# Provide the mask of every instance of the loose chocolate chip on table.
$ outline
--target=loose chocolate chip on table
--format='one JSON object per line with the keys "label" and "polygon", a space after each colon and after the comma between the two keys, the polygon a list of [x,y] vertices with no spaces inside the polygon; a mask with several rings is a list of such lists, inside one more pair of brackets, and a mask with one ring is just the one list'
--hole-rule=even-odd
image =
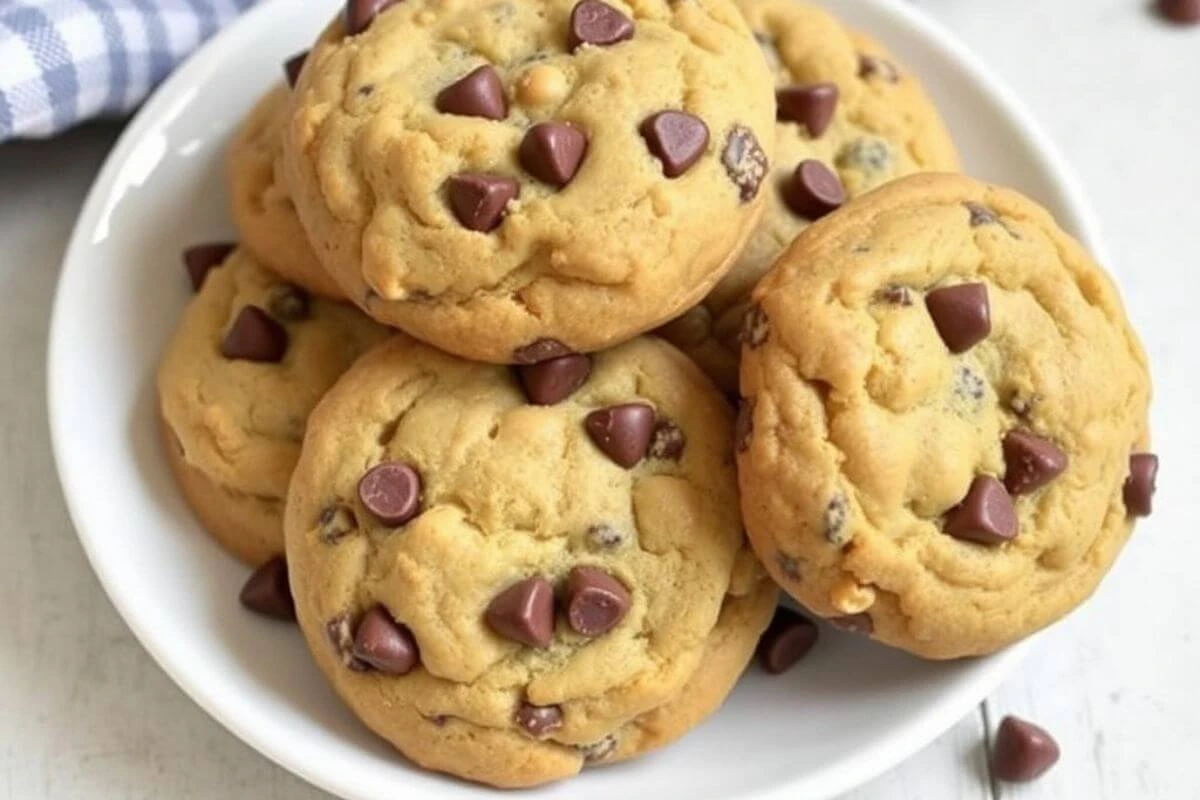
{"label": "loose chocolate chip on table", "polygon": [[558,729],[562,726],[562,712],[559,706],[537,706],[527,703],[522,703],[515,714],[515,720],[530,736],[539,737]]}
{"label": "loose chocolate chip on table", "polygon": [[608,407],[591,412],[585,419],[585,429],[596,446],[618,465],[628,469],[637,464],[646,454],[653,430],[655,415],[653,408],[643,403],[627,403]]}
{"label": "loose chocolate chip on table", "polygon": [[375,605],[364,614],[356,630],[352,652],[354,657],[378,671],[394,675],[406,675],[420,662],[416,641],[406,627],[396,622],[383,605]]}
{"label": "loose chocolate chip on table", "polygon": [[845,543],[848,514],[848,502],[846,496],[839,491],[831,497],[825,509],[823,524],[825,539],[831,543],[840,545]]}
{"label": "loose chocolate chip on table", "polygon": [[460,173],[449,178],[447,185],[449,200],[456,217],[464,227],[477,232],[490,232],[499,226],[505,214],[507,204],[519,195],[519,185],[516,180],[504,176],[482,173]]}
{"label": "loose chocolate chip on table", "polygon": [[604,634],[618,624],[628,611],[631,603],[629,592],[621,582],[603,570],[596,567],[580,566],[572,569],[568,576],[566,590],[566,615],[571,628],[582,635],[592,637]]}
{"label": "loose chocolate chip on table", "polygon": [[1159,0],[1158,5],[1159,12],[1169,21],[1180,24],[1193,24],[1200,23],[1200,0]]}
{"label": "loose chocolate chip on table", "polygon": [[971,202],[967,202],[965,206],[969,213],[969,223],[971,227],[976,227],[997,222],[997,219],[991,210],[979,204]]}
{"label": "loose chocolate chip on table", "polygon": [[590,375],[592,364],[588,356],[577,354],[570,354],[532,364],[517,367],[518,378],[530,402],[539,405],[553,405],[567,398],[584,384]]}
{"label": "loose chocolate chip on table", "polygon": [[572,354],[572,350],[566,345],[554,339],[542,338],[516,349],[513,354],[514,363],[521,365],[527,365],[539,363],[546,360]]}
{"label": "loose chocolate chip on table", "polygon": [[237,246],[233,243],[209,243],[189,247],[183,251],[183,261],[194,291],[199,291],[209,271],[223,263],[228,256]]}
{"label": "loose chocolate chip on table", "polygon": [[981,283],[967,283],[935,289],[925,296],[926,306],[939,335],[951,352],[956,354],[964,352],[987,337],[991,329],[990,307],[986,284]]}
{"label": "loose chocolate chip on table", "polygon": [[364,671],[369,668],[366,663],[356,658],[353,653],[354,643],[354,630],[352,617],[349,612],[343,612],[326,623],[326,634],[344,666],[354,671]]}
{"label": "loose chocolate chip on table", "polygon": [[345,11],[345,22],[348,35],[356,35],[367,29],[378,15],[401,0],[347,0]]}
{"label": "loose chocolate chip on table", "polygon": [[648,450],[648,456],[654,459],[679,461],[684,451],[686,444],[686,438],[682,430],[674,422],[661,418],[655,425]]}
{"label": "loose chocolate chip on table", "polygon": [[604,760],[610,756],[617,749],[617,741],[615,736],[610,734],[598,741],[584,745],[578,745],[577,748],[583,756],[585,763],[596,763]]}
{"label": "loose chocolate chip on table", "polygon": [[272,290],[268,304],[271,313],[281,320],[293,322],[309,318],[310,313],[310,299],[308,294],[302,289],[291,284],[281,284]]}
{"label": "loose chocolate chip on table", "polygon": [[776,89],[777,119],[794,122],[804,125],[812,137],[820,137],[827,129],[832,120],[838,99],[838,88],[836,84],[826,82],[806,85],[794,85]]}
{"label": "loose chocolate chip on table", "polygon": [[739,191],[739,199],[743,202],[748,202],[757,196],[758,190],[769,171],[769,162],[753,131],[743,125],[734,125],[727,136],[725,147],[722,153],[722,163],[729,177]]}
{"label": "loose chocolate chip on table", "polygon": [[891,285],[881,290],[877,293],[876,297],[883,302],[901,306],[911,306],[913,301],[912,296],[912,292],[908,287],[897,285]]}
{"label": "loose chocolate chip on table", "polygon": [[1066,454],[1052,442],[1029,431],[1021,429],[1013,429],[1006,434],[1002,444],[1006,467],[1005,486],[1010,494],[1017,495],[1031,492],[1047,484],[1066,469],[1068,461]]}
{"label": "loose chocolate chip on table", "polygon": [[866,635],[873,632],[873,622],[869,614],[863,612],[859,613],[828,618],[827,621],[835,627],[853,633]]}
{"label": "loose chocolate chip on table", "polygon": [[998,544],[1015,538],[1018,533],[1018,521],[1012,500],[1003,484],[993,476],[979,475],[973,480],[963,501],[947,513],[944,525],[945,533],[956,538],[987,544]]}
{"label": "loose chocolate chip on table", "polygon": [[634,22],[619,10],[598,0],[583,0],[573,7],[570,17],[567,46],[569,51],[573,51],[584,44],[599,46],[609,46],[632,38],[634,34]]}
{"label": "loose chocolate chip on table", "polygon": [[814,159],[806,159],[798,164],[790,179],[785,185],[783,193],[786,202],[791,210],[800,217],[814,221],[839,208],[846,200],[845,190],[838,176],[821,162]]}
{"label": "loose chocolate chip on table", "polygon": [[700,118],[685,112],[668,110],[656,113],[645,119],[639,127],[639,131],[652,154],[661,162],[664,175],[669,178],[675,178],[687,171],[703,154],[708,144],[709,134],[707,126]]}
{"label": "loose chocolate chip on table", "polygon": [[1140,517],[1150,516],[1152,509],[1152,499],[1155,492],[1158,467],[1158,456],[1148,453],[1136,453],[1130,456],[1129,463],[1130,473],[1123,486],[1123,497],[1126,508],[1130,515]]}
{"label": "loose chocolate chip on table", "polygon": [[737,452],[745,452],[748,448],[753,432],[753,424],[754,402],[753,398],[744,398],[740,400],[734,428],[734,439]]}
{"label": "loose chocolate chip on table", "polygon": [[308,49],[293,56],[284,62],[283,68],[287,82],[290,88],[294,88],[297,82],[300,73],[309,54]]}
{"label": "loose chocolate chip on table", "polygon": [[590,526],[587,532],[587,541],[590,547],[594,549],[605,550],[612,549],[623,543],[625,539],[624,535],[614,527],[605,523]]}
{"label": "loose chocolate chip on table", "polygon": [[741,343],[750,349],[754,349],[762,345],[767,339],[769,332],[768,318],[761,305],[755,303],[748,308],[743,317],[741,330],[739,336]]}
{"label": "loose chocolate chip on table", "polygon": [[241,309],[233,324],[224,336],[221,347],[222,355],[229,359],[268,363],[278,363],[285,355],[288,344],[288,336],[286,330],[266,312],[257,306],[247,305]]}
{"label": "loose chocolate chip on table", "polygon": [[892,62],[874,55],[866,54],[859,54],[859,77],[866,79],[877,78],[893,83],[898,82],[900,75],[898,70]]}
{"label": "loose chocolate chip on table", "polygon": [[1032,781],[1046,772],[1059,760],[1060,754],[1059,746],[1047,731],[1034,724],[1010,715],[1002,719],[993,744],[992,763],[992,774],[1001,780],[1011,782],[1025,782]]}
{"label": "loose chocolate chip on table", "polygon": [[548,647],[553,638],[555,619],[553,586],[544,577],[534,576],[515,583],[502,591],[489,604],[485,613],[485,619],[494,632],[506,638],[532,647],[543,648]]}
{"label": "loose chocolate chip on table", "polygon": [[253,572],[245,583],[239,595],[239,601],[246,608],[259,614],[281,620],[295,620],[294,604],[289,585],[287,566],[283,557],[275,557],[261,565]]}
{"label": "loose chocolate chip on table", "polygon": [[809,652],[818,639],[818,628],[812,621],[790,609],[782,607],[776,609],[774,617],[759,641],[757,649],[757,657],[763,669],[770,674],[780,674],[789,669]]}
{"label": "loose chocolate chip on table", "polygon": [[382,523],[393,527],[403,525],[417,515],[420,509],[421,480],[419,474],[410,466],[402,462],[390,461],[373,466],[360,480],[358,486],[358,496],[364,507]]}
{"label": "loose chocolate chip on table", "polygon": [[502,120],[508,115],[508,107],[500,77],[491,65],[484,65],[475,69],[462,78],[441,90],[436,97],[435,106],[438,111],[455,115],[479,117],[495,120]]}
{"label": "loose chocolate chip on table", "polygon": [[318,524],[321,539],[328,544],[333,544],[356,529],[358,524],[353,511],[342,505],[333,505],[324,509],[319,517]]}
{"label": "loose chocolate chip on table", "polygon": [[536,124],[526,133],[518,149],[520,162],[525,170],[540,180],[556,187],[563,187],[572,180],[584,158],[588,144],[586,136],[575,126],[564,122],[550,121]]}

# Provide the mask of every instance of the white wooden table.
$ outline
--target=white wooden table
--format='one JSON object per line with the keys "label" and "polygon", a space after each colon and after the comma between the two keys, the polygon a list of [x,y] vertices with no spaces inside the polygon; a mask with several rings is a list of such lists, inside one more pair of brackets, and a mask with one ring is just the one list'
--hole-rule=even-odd
{"label": "white wooden table", "polygon": [[[1196,564],[1200,559],[1200,421],[1197,347],[1200,334],[1200,29],[1170,29],[1149,17],[1145,0],[915,0],[955,30],[1021,93],[1073,164],[1097,207],[1134,322],[1160,319],[1174,335],[1147,339],[1156,378],[1156,448],[1164,460],[1156,516],[1142,526],[1116,569],[1090,604],[1042,638],[1028,662],[981,708],[916,757],[850,795],[857,800],[978,800],[994,798],[1121,800],[1200,798],[1200,694],[1193,688],[1200,661]],[[315,798],[324,796],[254,753],[193,705],[145,655],[105,598],[70,528],[52,465],[44,407],[44,358],[50,307],[61,253],[87,186],[119,130],[112,123],[82,129],[53,142],[0,146],[0,574],[0,798]],[[1054,732],[1065,751],[1060,765],[1037,784],[1019,788],[991,785],[982,748],[984,733],[1008,712],[1033,718]]]}

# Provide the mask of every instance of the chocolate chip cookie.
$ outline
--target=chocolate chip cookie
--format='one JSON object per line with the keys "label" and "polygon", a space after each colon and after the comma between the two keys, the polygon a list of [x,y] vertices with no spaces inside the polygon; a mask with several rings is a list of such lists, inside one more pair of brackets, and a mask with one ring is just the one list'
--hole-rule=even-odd
{"label": "chocolate chip cookie", "polygon": [[311,293],[334,299],[345,299],[345,294],[320,264],[301,225],[282,173],[282,136],[287,122],[290,103],[290,88],[282,84],[267,92],[255,106],[236,132],[226,152],[226,176],[230,194],[230,212],[243,244],[261,263],[280,276]]}
{"label": "chocolate chip cookie", "polygon": [[732,415],[724,399],[685,356],[658,339],[643,337],[593,356],[572,354],[519,369],[468,362],[407,339],[390,340],[367,355],[343,377],[313,413],[286,507],[287,556],[298,619],[317,662],[345,702],[368,726],[421,766],[501,787],[530,786],[571,776],[584,766],[629,758],[677,738],[720,704],[751,656],[774,607],[775,590],[751,552],[740,528],[732,452]]}
{"label": "chocolate chip cookie", "polygon": [[662,329],[661,334],[690,354],[724,391],[737,390],[738,335],[751,290],[786,245],[809,223],[838,207],[841,203],[895,178],[922,170],[953,171],[959,167],[956,152],[938,113],[913,74],[878,44],[848,29],[828,13],[795,0],[737,0],[773,71],[776,88],[776,158],[766,186],[767,209],[758,229],[732,269],[700,304]]}
{"label": "chocolate chip cookie", "polygon": [[164,442],[171,467],[192,509],[211,535],[241,560],[256,566],[283,552],[283,501],[309,413],[326,390],[363,350],[386,336],[388,330],[367,318],[353,306],[315,298],[263,268],[246,252],[225,244],[191,248],[184,257],[197,294],[186,307],[159,366],[157,384]]}
{"label": "chocolate chip cookie", "polygon": [[457,355],[495,363],[521,363],[609,346],[662,323],[697,302],[727,270],[761,214],[773,141],[771,77],[743,19],[729,0],[651,0],[630,5],[619,0],[408,0],[402,3],[355,3],[322,34],[299,77],[294,114],[285,141],[285,164],[301,218],[326,266],[345,291],[372,316]]}
{"label": "chocolate chip cookie", "polygon": [[1045,210],[1017,193],[958,176],[930,174],[904,178],[866,195],[805,230],[757,287],[746,320],[741,370],[743,400],[737,437],[742,506],[751,540],[767,568],[789,593],[817,613],[925,657],[947,658],[992,652],[1062,617],[1091,593],[1114,561],[1138,518],[1150,512],[1158,461],[1148,450],[1149,377],[1145,357],[1111,280]]}

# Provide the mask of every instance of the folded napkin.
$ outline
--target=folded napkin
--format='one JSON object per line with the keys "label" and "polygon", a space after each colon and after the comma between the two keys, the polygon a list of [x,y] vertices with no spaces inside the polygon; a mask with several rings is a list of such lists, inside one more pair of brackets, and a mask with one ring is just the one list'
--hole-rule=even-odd
{"label": "folded napkin", "polygon": [[135,107],[183,58],[255,0],[0,0],[0,141],[16,137],[48,137],[88,118],[122,115]]}

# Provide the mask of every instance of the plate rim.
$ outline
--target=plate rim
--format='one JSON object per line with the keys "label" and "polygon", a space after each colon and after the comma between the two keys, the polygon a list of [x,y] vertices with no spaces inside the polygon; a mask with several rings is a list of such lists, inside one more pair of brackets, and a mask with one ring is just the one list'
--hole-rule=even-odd
{"label": "plate rim", "polygon": [[[369,798],[300,760],[289,757],[287,750],[260,731],[246,725],[233,709],[210,696],[205,686],[191,680],[176,655],[164,649],[120,589],[107,568],[97,536],[88,531],[87,517],[71,487],[82,478],[73,471],[68,434],[63,428],[67,393],[59,388],[65,379],[55,365],[62,363],[67,347],[61,307],[66,303],[62,289],[72,264],[78,264],[92,245],[88,238],[105,212],[101,199],[112,195],[123,167],[149,132],[169,118],[178,97],[218,68],[221,54],[232,49],[283,1],[259,2],[199,47],[160,85],[125,126],[87,192],[60,265],[51,312],[46,361],[46,396],[52,455],[72,527],[109,601],[141,646],[184,694],[229,732],[269,760],[312,785],[342,797]],[[857,0],[955,63],[971,81],[986,90],[991,103],[1011,121],[1027,143],[1030,159],[1058,190],[1073,233],[1102,265],[1110,263],[1095,212],[1075,174],[1057,147],[1023,102],[955,34],[921,10],[889,0]],[[987,667],[957,691],[944,693],[931,709],[820,772],[820,795],[808,795],[812,799],[834,797],[865,783],[907,759],[960,721],[989,696],[1043,636],[1039,633],[990,657]],[[811,773],[793,777],[753,795],[760,800],[794,799],[798,783],[815,780]]]}

